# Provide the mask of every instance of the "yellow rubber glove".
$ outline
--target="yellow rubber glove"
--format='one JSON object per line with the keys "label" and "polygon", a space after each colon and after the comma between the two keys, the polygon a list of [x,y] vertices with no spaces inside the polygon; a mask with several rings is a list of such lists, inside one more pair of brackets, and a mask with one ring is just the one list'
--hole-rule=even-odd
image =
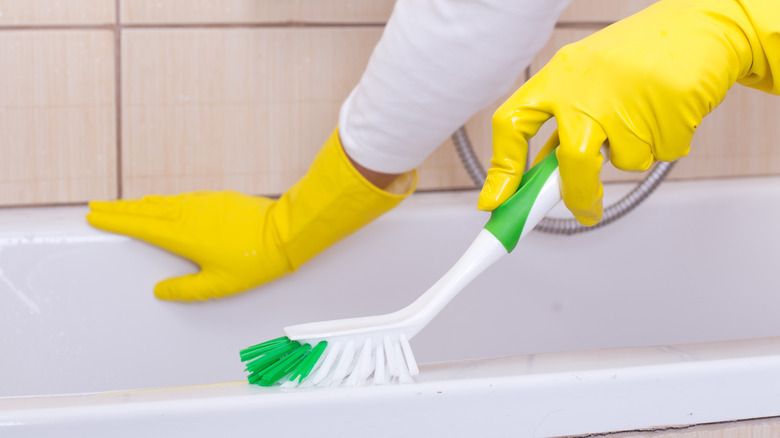
{"label": "yellow rubber glove", "polygon": [[548,141],[540,154],[545,155],[560,143],[557,153],[560,167],[563,201],[579,222],[589,226],[596,224],[602,217],[602,186],[599,176],[602,161],[600,147],[607,140],[610,147],[610,160],[615,167],[629,171],[645,171],[657,160],[672,161],[688,154],[693,134],[703,118],[718,105],[735,82],[778,94],[772,73],[780,71],[780,3],[759,0],[663,0],[578,42],[564,47],[547,64],[500,107],[493,116],[493,156],[487,180],[480,195],[478,208],[491,211],[517,190],[526,162],[528,141],[549,118],[556,117],[558,130]]}
{"label": "yellow rubber glove", "polygon": [[318,155],[305,176],[285,193],[278,201],[231,192],[202,192],[182,194],[177,196],[149,196],[141,199],[90,203],[89,223],[98,228],[138,238],[190,259],[201,267],[201,272],[162,281],[155,286],[155,295],[161,299],[190,301],[221,297],[242,292],[291,272],[327,247],[373,220],[398,204],[415,189],[416,173],[412,172],[402,175],[384,191],[365,180],[354,168],[342,148],[336,131],[331,136]]}

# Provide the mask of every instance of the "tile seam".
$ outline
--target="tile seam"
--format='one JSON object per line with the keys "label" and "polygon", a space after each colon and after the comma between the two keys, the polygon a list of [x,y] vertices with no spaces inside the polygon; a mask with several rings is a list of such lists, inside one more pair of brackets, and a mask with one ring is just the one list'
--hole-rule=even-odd
{"label": "tile seam", "polygon": [[116,166],[116,190],[115,194],[117,199],[123,198],[123,175],[122,144],[123,136],[122,129],[123,123],[122,116],[122,98],[123,94],[122,83],[122,59],[121,55],[122,49],[122,45],[121,6],[121,0],[115,0],[114,35],[114,55],[115,107],[115,127],[116,131],[115,136]]}
{"label": "tile seam", "polygon": [[117,23],[91,24],[31,24],[9,25],[0,25],[0,31],[46,31],[69,30],[104,30],[125,29],[220,29],[243,28],[251,29],[256,28],[348,28],[371,27],[385,27],[385,22],[362,22],[348,23],[336,22],[318,23],[296,22],[250,23],[235,22],[217,23],[127,23],[115,22]]}

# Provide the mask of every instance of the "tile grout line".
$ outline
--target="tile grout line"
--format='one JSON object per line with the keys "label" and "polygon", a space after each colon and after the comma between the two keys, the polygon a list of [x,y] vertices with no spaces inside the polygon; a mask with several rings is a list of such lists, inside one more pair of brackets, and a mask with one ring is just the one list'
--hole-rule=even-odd
{"label": "tile grout line", "polygon": [[[46,31],[69,30],[94,30],[133,29],[163,30],[168,29],[265,29],[310,28],[330,28],[339,27],[343,28],[366,27],[385,27],[385,22],[324,22],[320,23],[304,22],[276,22],[262,23],[242,22],[186,23],[130,23],[124,24],[119,21],[121,12],[117,11],[114,23],[98,24],[37,24],[15,25],[0,25],[0,31]],[[118,4],[121,0],[115,0]]]}
{"label": "tile grout line", "polygon": [[111,30],[115,28],[115,24],[106,23],[104,24],[75,24],[47,25],[43,24],[37,25],[33,24],[27,25],[0,25],[0,31],[6,32],[21,31],[50,31],[73,30]]}
{"label": "tile grout line", "polygon": [[115,128],[116,171],[116,198],[120,200],[123,196],[122,142],[122,128],[123,124],[122,117],[122,59],[121,55],[122,45],[121,35],[122,31],[121,20],[121,0],[115,0],[114,46],[115,54],[115,115],[116,119]]}
{"label": "tile grout line", "polygon": [[387,24],[384,22],[311,22],[283,21],[281,22],[215,22],[167,23],[163,22],[159,23],[132,23],[122,24],[121,27],[128,29],[220,29],[243,28],[255,29],[264,28],[323,28],[342,27],[346,28],[359,27],[383,27]]}
{"label": "tile grout line", "polygon": [[573,21],[569,22],[562,22],[556,23],[555,28],[558,29],[589,30],[599,30],[610,25],[614,24],[614,21]]}

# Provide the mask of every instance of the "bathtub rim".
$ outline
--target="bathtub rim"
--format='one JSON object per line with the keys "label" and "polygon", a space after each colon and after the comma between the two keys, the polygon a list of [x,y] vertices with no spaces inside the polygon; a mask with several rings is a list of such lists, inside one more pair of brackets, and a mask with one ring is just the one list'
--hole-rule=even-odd
{"label": "bathtub rim", "polygon": [[[415,384],[377,387],[300,389],[264,388],[240,382],[115,392],[0,398],[0,429],[47,434],[48,430],[98,436],[116,428],[155,437],[167,422],[200,412],[196,424],[208,417],[230,421],[237,430],[249,432],[256,424],[252,418],[260,413],[282,423],[300,416],[325,423],[337,421],[331,411],[320,412],[324,406],[342,405],[359,427],[384,423],[381,436],[416,435],[415,421],[424,431],[433,428],[452,437],[481,425],[502,434],[525,429],[537,436],[559,436],[720,422],[780,416],[780,380],[772,377],[780,367],[780,337],[769,338],[649,347],[621,348],[553,353],[421,365],[421,374]],[[383,423],[384,412],[370,412],[372,405],[392,410],[398,422]],[[209,423],[194,428],[190,435],[208,437]],[[477,415],[470,407],[478,403],[487,403],[491,408]],[[639,409],[642,404],[652,403],[653,409]],[[401,409],[413,403],[418,409]],[[246,415],[247,421],[235,420]]]}

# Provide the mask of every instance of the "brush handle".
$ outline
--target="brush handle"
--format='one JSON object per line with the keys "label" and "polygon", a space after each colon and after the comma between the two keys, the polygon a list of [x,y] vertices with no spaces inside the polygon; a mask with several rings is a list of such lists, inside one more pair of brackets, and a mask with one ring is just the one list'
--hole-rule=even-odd
{"label": "brush handle", "polygon": [[414,320],[415,324],[407,324],[407,335],[410,339],[432,319],[468,284],[490,266],[513,250],[523,236],[530,232],[551,209],[561,201],[558,162],[554,152],[523,174],[519,188],[510,198],[493,211],[489,220],[473,242],[451,269],[442,276],[438,281],[413,303],[395,314],[400,319]]}
{"label": "brush handle", "polygon": [[560,201],[558,163],[553,153],[525,173],[521,180],[520,189],[493,212],[489,221],[461,257],[442,277],[414,302],[399,311],[383,315],[305,324],[285,328],[286,335],[293,340],[341,337],[395,333],[401,332],[409,340],[422,329],[468,284],[490,266],[508,254],[527,233]]}
{"label": "brush handle", "polygon": [[561,201],[558,162],[556,155],[553,151],[547,157],[527,171],[522,177],[518,190],[508,199],[493,211],[489,220],[484,227],[500,241],[509,253],[516,247],[520,239],[533,229],[550,210]]}

